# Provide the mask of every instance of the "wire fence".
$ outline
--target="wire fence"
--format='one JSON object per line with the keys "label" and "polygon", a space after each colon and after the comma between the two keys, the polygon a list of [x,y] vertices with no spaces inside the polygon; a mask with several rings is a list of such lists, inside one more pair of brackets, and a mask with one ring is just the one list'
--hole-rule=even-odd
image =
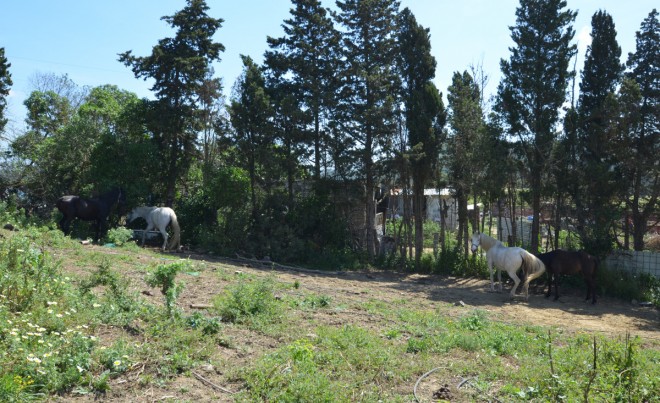
{"label": "wire fence", "polygon": [[629,251],[620,250],[612,252],[604,261],[608,268],[618,270],[625,271],[633,275],[646,274],[654,275],[656,277],[660,278],[660,253],[648,251]]}

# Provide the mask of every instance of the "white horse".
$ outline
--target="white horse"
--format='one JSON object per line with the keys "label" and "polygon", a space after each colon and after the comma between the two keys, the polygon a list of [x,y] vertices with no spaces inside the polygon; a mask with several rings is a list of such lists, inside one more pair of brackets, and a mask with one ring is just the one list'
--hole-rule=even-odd
{"label": "white horse", "polygon": [[144,247],[146,233],[156,227],[161,234],[164,240],[162,250],[165,251],[167,246],[168,236],[166,229],[169,224],[171,224],[173,232],[173,236],[167,249],[178,249],[180,245],[180,229],[175,211],[168,207],[155,207],[143,206],[134,208],[127,216],[127,221],[129,223],[139,217],[141,217],[146,220],[147,226],[142,235],[142,244]]}
{"label": "white horse", "polygon": [[518,270],[522,267],[526,275],[526,279],[523,286],[525,300],[528,300],[528,291],[529,283],[543,274],[545,270],[545,266],[539,258],[519,247],[506,247],[499,241],[483,233],[474,233],[471,240],[472,244],[471,248],[473,253],[481,246],[485,250],[490,274],[491,291],[495,291],[493,276],[493,266],[497,270],[499,287],[499,291],[502,292],[501,270],[505,270],[515,283],[510,293],[512,300],[521,281],[517,274]]}

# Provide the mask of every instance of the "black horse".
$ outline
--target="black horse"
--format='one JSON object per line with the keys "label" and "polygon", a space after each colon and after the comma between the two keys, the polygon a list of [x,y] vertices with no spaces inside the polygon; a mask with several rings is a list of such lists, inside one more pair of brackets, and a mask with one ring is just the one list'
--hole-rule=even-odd
{"label": "black horse", "polygon": [[539,254],[538,257],[544,264],[548,273],[548,289],[545,297],[550,297],[553,280],[555,287],[555,300],[559,299],[559,289],[558,291],[559,278],[562,274],[573,275],[582,274],[587,286],[587,293],[586,300],[592,299],[592,303],[596,304],[596,275],[598,268],[598,259],[583,251],[567,251],[558,249],[547,253]]}
{"label": "black horse", "polygon": [[95,241],[98,242],[101,234],[105,233],[106,227],[106,222],[112,208],[116,204],[124,205],[125,201],[125,192],[120,188],[115,188],[103,194],[96,198],[84,198],[79,196],[71,195],[63,196],[58,199],[56,206],[63,215],[63,217],[59,222],[59,226],[66,236],[69,234],[71,222],[76,218],[87,221],[95,221]]}

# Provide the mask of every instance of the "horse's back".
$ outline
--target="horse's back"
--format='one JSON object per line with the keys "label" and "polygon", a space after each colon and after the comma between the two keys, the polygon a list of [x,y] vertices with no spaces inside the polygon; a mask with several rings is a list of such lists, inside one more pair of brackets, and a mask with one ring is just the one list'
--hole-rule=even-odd
{"label": "horse's back", "polygon": [[543,261],[548,271],[554,274],[560,274],[573,275],[582,273],[586,276],[591,276],[594,274],[596,267],[596,261],[594,257],[583,251],[569,251],[558,249],[537,256]]}
{"label": "horse's back", "polygon": [[520,267],[522,263],[522,252],[526,252],[523,248],[517,247],[507,247],[502,244],[498,244],[487,251],[487,258],[489,255],[495,265],[505,270],[516,269]]}
{"label": "horse's back", "polygon": [[168,207],[159,207],[153,209],[149,214],[151,221],[155,224],[168,225],[171,220],[176,220],[176,215],[172,209]]}

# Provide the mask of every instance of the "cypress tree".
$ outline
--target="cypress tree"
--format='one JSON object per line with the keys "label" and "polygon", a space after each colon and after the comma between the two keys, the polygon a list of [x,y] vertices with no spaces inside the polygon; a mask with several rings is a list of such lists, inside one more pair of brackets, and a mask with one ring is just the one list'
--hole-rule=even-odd
{"label": "cypress tree", "polygon": [[516,23],[510,30],[515,46],[510,48],[511,55],[509,60],[501,60],[500,64],[503,77],[498,87],[498,96],[495,108],[502,116],[507,125],[508,134],[519,138],[528,171],[531,190],[533,218],[530,249],[537,252],[540,226],[540,203],[543,186],[543,175],[546,170],[554,140],[556,136],[555,130],[559,119],[559,113],[565,100],[566,90],[572,75],[568,70],[568,64],[575,51],[576,47],[570,43],[574,35],[572,25],[577,13],[565,8],[567,4],[565,0],[521,0],[516,12]]}
{"label": "cypress tree", "polygon": [[583,193],[581,199],[584,203],[584,208],[578,211],[579,231],[585,248],[594,254],[604,255],[612,248],[612,225],[617,216],[615,201],[619,186],[617,182],[620,176],[615,159],[616,117],[615,92],[619,84],[624,68],[620,61],[621,49],[616,40],[616,32],[614,23],[610,15],[603,11],[597,11],[592,18],[592,43],[587,49],[584,66],[581,76],[580,93],[578,108],[578,143],[580,147],[581,168],[576,173],[578,178],[582,178],[580,189]]}
{"label": "cypress tree", "polygon": [[441,142],[442,131],[446,118],[441,95],[431,80],[435,77],[436,60],[430,53],[431,49],[429,29],[425,28],[418,24],[412,12],[407,8],[401,12],[399,27],[399,40],[400,58],[399,63],[404,86],[402,91],[410,151],[410,160],[413,182],[413,199],[415,230],[415,262],[419,266],[423,249],[423,223],[424,189],[432,177],[437,165]]}
{"label": "cypress tree", "polygon": [[303,131],[300,141],[313,150],[313,177],[319,180],[327,146],[327,130],[324,126],[324,120],[329,119],[334,105],[334,98],[337,85],[336,74],[338,59],[337,54],[340,38],[327,9],[323,8],[319,0],[292,0],[291,18],[284,21],[283,27],[285,36],[278,38],[267,37],[267,41],[271,50],[265,53],[265,65],[270,69],[273,76],[281,81],[279,88],[289,94],[288,98],[298,104],[293,113],[301,113],[297,120],[312,125]]}
{"label": "cypress tree", "polygon": [[634,250],[642,250],[644,246],[644,237],[646,233],[648,220],[650,216],[657,213],[660,190],[660,167],[658,156],[660,149],[660,81],[660,27],[657,10],[653,9],[642,23],[640,29],[636,34],[636,51],[628,55],[627,66],[629,70],[626,76],[635,81],[638,88],[627,93],[639,91],[638,108],[631,108],[631,113],[627,114],[629,123],[625,135],[628,147],[633,151],[633,157],[626,160],[630,163],[631,200],[630,204],[633,226]]}
{"label": "cypress tree", "polygon": [[341,58],[344,62],[339,73],[343,82],[339,93],[338,114],[334,154],[336,167],[339,173],[354,179],[360,179],[365,185],[364,203],[366,220],[365,224],[367,253],[371,257],[375,257],[375,198],[374,200],[377,174],[376,159],[390,141],[396,129],[395,114],[396,95],[398,91],[398,79],[395,66],[396,50],[396,24],[399,2],[392,0],[345,0],[336,3],[340,11],[336,16],[337,21],[345,27],[341,49]]}
{"label": "cypress tree", "polygon": [[5,116],[6,101],[6,97],[8,96],[10,88],[12,85],[11,75],[9,71],[11,65],[5,56],[5,49],[0,46],[0,133],[3,133],[5,127],[8,121],[8,120]]}

